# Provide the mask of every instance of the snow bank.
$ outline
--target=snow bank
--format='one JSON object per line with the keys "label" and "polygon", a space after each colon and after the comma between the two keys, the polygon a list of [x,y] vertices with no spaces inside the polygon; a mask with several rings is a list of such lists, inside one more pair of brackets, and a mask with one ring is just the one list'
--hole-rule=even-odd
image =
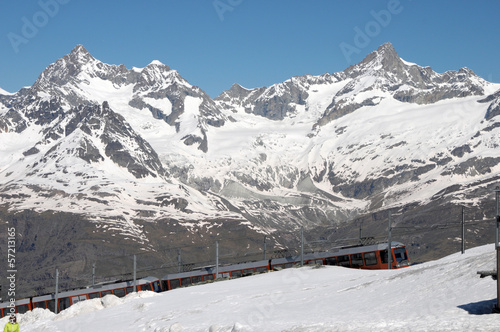
{"label": "snow bank", "polygon": [[20,316],[22,331],[89,331],[93,330],[116,331],[173,331],[180,332],[203,331],[218,332],[285,331],[289,332],[362,331],[498,331],[500,316],[489,313],[496,302],[495,282],[490,278],[480,279],[476,271],[492,269],[495,265],[495,252],[493,244],[469,250],[464,255],[455,254],[439,260],[398,270],[384,271],[368,271],[329,266],[320,268],[304,267],[262,274],[250,277],[179,289],[160,294],[142,292],[120,299],[113,296],[107,296],[101,300],[84,301],[56,315],[44,310],[37,310]]}

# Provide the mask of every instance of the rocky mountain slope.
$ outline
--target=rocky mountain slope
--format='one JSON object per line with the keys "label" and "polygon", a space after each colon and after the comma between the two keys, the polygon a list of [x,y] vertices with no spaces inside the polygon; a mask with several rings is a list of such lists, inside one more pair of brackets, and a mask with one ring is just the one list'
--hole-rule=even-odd
{"label": "rocky mountain slope", "polygon": [[[178,72],[155,60],[142,69],[101,63],[80,45],[45,69],[33,85],[12,94],[0,91],[0,201],[3,219],[20,222],[16,214],[29,212],[44,216],[44,222],[51,223],[45,213],[72,215],[86,232],[85,238],[99,237],[113,254],[130,244],[137,249],[156,251],[167,246],[201,243],[204,235],[215,237],[234,228],[251,240],[268,233],[276,246],[285,246],[293,236],[286,235],[302,226],[316,236],[324,236],[323,227],[336,229],[336,237],[345,236],[359,225],[352,220],[365,218],[374,235],[383,234],[388,209],[401,212],[398,223],[430,225],[447,219],[443,209],[450,211],[461,205],[468,205],[475,220],[492,217],[492,191],[499,179],[500,111],[500,85],[487,82],[466,68],[442,73],[402,60],[389,42],[368,55],[363,61],[341,72],[295,77],[269,87],[247,89],[237,84],[214,99],[182,78]],[[34,245],[36,234],[26,233],[26,246]],[[62,238],[73,239],[75,235],[64,233]],[[99,245],[93,243],[94,255]],[[174,238],[168,234],[183,234]]]}

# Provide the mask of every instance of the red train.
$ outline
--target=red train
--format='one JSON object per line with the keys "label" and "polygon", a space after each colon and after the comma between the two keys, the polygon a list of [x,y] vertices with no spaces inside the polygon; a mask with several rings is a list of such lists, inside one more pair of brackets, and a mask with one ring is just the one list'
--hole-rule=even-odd
{"label": "red train", "polygon": [[[57,307],[59,312],[78,302],[89,299],[103,297],[108,294],[113,294],[119,297],[122,297],[129,293],[133,292],[133,281],[125,281],[116,283],[101,285],[97,285],[90,288],[85,288],[61,292],[58,295]],[[14,307],[8,302],[4,302],[0,303],[0,311],[1,317],[9,315],[13,312],[18,313],[24,313],[35,308],[39,308],[48,309],[54,312],[56,303],[55,298],[55,294],[49,294],[35,297],[16,300]],[[161,291],[159,278],[149,277],[136,280],[137,290],[148,290],[157,292]]]}
{"label": "red train", "polygon": [[[334,265],[353,268],[366,269],[388,269],[388,243],[374,245],[345,247],[324,252],[305,254],[301,260],[301,256],[295,256],[222,266],[217,269],[215,266],[201,268],[193,271],[165,275],[161,280],[154,277],[148,277],[137,280],[137,290],[148,290],[158,292],[165,291],[213,280],[217,278],[234,278],[292,267],[300,264],[302,260],[308,265]],[[108,294],[113,294],[121,298],[133,291],[133,281],[115,283],[62,292],[58,294],[58,313],[76,303],[84,300],[102,297]],[[0,313],[2,317],[10,314],[13,310],[17,313],[24,313],[35,308],[42,308],[55,311],[55,295],[52,294],[17,300],[11,309],[9,302],[0,303]],[[396,269],[406,267],[410,265],[406,248],[402,243],[393,242],[391,246],[392,260],[391,268]]]}
{"label": "red train", "polygon": [[[305,254],[303,258],[304,264],[311,265],[334,265],[353,268],[366,269],[388,269],[388,243],[383,243],[374,245],[345,247],[331,250],[332,251]],[[225,278],[238,277],[269,271],[278,270],[295,266],[301,263],[301,258],[299,255],[289,257],[223,266],[218,269],[219,277]],[[161,279],[162,283],[162,288],[164,291],[212,280],[216,278],[216,268],[212,266],[187,272],[166,275]],[[396,242],[391,243],[392,259],[391,269],[396,269],[406,267],[410,265],[406,248],[402,243]]]}

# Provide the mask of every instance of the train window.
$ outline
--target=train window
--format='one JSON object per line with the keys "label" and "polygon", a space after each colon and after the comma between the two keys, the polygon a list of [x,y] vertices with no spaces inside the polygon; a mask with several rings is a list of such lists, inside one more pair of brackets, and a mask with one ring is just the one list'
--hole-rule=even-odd
{"label": "train window", "polygon": [[100,296],[99,292],[94,292],[96,293],[89,293],[88,295],[89,299],[99,298]]}
{"label": "train window", "polygon": [[193,276],[192,278],[192,282],[194,283],[198,283],[202,282],[202,276]]}
{"label": "train window", "polygon": [[363,258],[361,253],[359,254],[352,254],[351,257],[351,261],[352,267],[359,267],[363,266]]}
{"label": "train window", "polygon": [[349,267],[350,265],[349,256],[347,255],[343,256],[341,256],[337,257],[338,263],[340,266]]}
{"label": "train window", "polygon": [[242,275],[242,271],[240,270],[236,270],[238,271],[234,271],[230,274],[232,274],[232,277],[241,277]]}
{"label": "train window", "polygon": [[294,263],[286,263],[285,265],[284,263],[284,268],[292,268],[294,265]]}
{"label": "train window", "polygon": [[113,291],[114,295],[120,298],[125,296],[125,289],[123,288],[118,288],[120,289],[116,289]]}
{"label": "train window", "polygon": [[126,287],[126,293],[129,294],[134,292],[134,287],[132,286],[128,287]]}
{"label": "train window", "polygon": [[39,302],[35,302],[34,304],[34,308],[39,308],[46,309],[46,306],[45,301],[41,301]]}
{"label": "train window", "polygon": [[254,273],[254,269],[252,268],[248,269],[243,270],[243,275],[246,276],[252,275]]}
{"label": "train window", "polygon": [[182,278],[181,281],[181,285],[183,286],[187,286],[191,284],[191,280],[188,276],[187,278]]}
{"label": "train window", "polygon": [[27,312],[28,310],[29,312],[29,307],[26,303],[25,305],[21,305],[17,306],[16,305],[17,313],[23,314]]}
{"label": "train window", "polygon": [[102,298],[103,297],[109,294],[112,294],[112,291],[110,290],[105,290],[107,291],[102,291],[101,294]]}
{"label": "train window", "polygon": [[204,275],[204,280],[206,281],[211,280],[215,279],[214,278],[213,274],[209,274],[205,276]]}
{"label": "train window", "polygon": [[152,290],[151,286],[148,282],[147,284],[140,285],[140,290],[145,291],[147,290],[150,291]]}
{"label": "train window", "polygon": [[394,248],[394,253],[396,260],[398,263],[402,261],[408,260],[406,253],[406,252],[405,248],[396,248],[395,250]]}
{"label": "train window", "polygon": [[336,257],[328,257],[330,258],[326,258],[325,261],[326,265],[337,265],[337,261]]}
{"label": "train window", "polygon": [[47,309],[48,309],[53,312],[55,312],[55,300],[48,300],[47,303]]}
{"label": "train window", "polygon": [[64,297],[66,298],[62,298],[58,299],[59,303],[59,310],[62,311],[69,307],[70,307],[70,301],[69,297]]}
{"label": "train window", "polygon": [[377,264],[377,260],[376,253],[374,252],[369,252],[364,254],[365,264],[366,265],[375,265]]}
{"label": "train window", "polygon": [[75,304],[81,301],[87,300],[86,295],[81,295],[79,296],[75,296],[71,298],[72,304]]}
{"label": "train window", "polygon": [[256,267],[256,272],[258,273],[262,273],[267,271],[267,267],[258,267],[257,269]]}
{"label": "train window", "polygon": [[307,261],[307,264],[310,265],[314,265],[315,263],[315,261],[314,260],[311,260]]}
{"label": "train window", "polygon": [[380,252],[381,256],[381,262],[384,263],[388,263],[388,251],[386,250]]}
{"label": "train window", "polygon": [[170,280],[170,289],[175,289],[180,287],[180,283],[179,279],[172,279],[174,280]]}

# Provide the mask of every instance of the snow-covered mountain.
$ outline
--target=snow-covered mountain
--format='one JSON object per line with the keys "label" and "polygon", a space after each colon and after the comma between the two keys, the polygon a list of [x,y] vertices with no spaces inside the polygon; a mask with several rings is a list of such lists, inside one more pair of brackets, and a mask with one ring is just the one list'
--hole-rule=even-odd
{"label": "snow-covered mountain", "polygon": [[267,87],[248,89],[236,84],[213,100],[201,89],[190,84],[176,71],[155,60],[142,69],[105,64],[96,59],[81,45],[45,69],[34,84],[13,94],[0,93],[0,202],[12,212],[29,209],[77,214],[95,222],[100,231],[111,229],[122,236],[154,247],[143,224],[175,219],[188,232],[198,232],[201,225],[218,225],[219,220],[232,220],[247,228],[263,233],[307,227],[337,225],[358,216],[394,208],[467,204],[478,207],[491,197],[491,188],[499,178],[500,85],[487,82],[466,68],[441,74],[401,59],[389,42],[368,55],[363,61],[341,72],[301,76]]}
{"label": "snow-covered mountain", "polygon": [[[499,144],[495,115],[499,113],[498,98],[499,85],[487,82],[466,68],[441,74],[435,73],[432,69],[407,62],[399,58],[391,44],[384,44],[361,62],[339,73],[298,77],[270,87],[250,90],[235,85],[216,99],[223,109],[230,110],[245,119],[254,114],[274,121],[273,134],[277,136],[281,123],[287,123],[286,128],[292,132],[302,129],[300,147],[296,150],[290,149],[289,134],[281,131],[282,140],[272,140],[279,148],[283,164],[297,166],[297,172],[309,176],[315,187],[344,199],[353,199],[360,205],[349,205],[369,209],[431,199],[433,195],[453,184],[472,182],[476,179],[494,178],[499,169],[495,149]],[[274,183],[268,182],[267,187],[274,187]],[[260,173],[256,178],[265,179]]]}

